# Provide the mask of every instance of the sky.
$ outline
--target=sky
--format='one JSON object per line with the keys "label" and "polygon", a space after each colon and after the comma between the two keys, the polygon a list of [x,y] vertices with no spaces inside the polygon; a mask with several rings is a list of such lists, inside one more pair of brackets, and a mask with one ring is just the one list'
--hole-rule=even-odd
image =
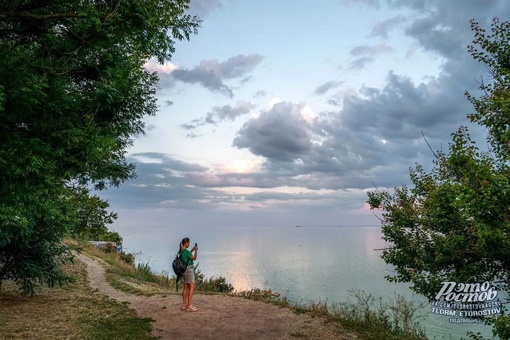
{"label": "sky", "polygon": [[432,167],[433,150],[447,150],[452,134],[461,125],[467,126],[475,139],[485,142],[484,130],[468,122],[466,115],[474,111],[464,92],[477,93],[480,80],[489,78],[488,71],[468,54],[467,47],[473,39],[469,20],[474,19],[489,31],[493,17],[509,21],[510,1],[504,0],[191,0],[189,12],[203,19],[199,32],[188,41],[176,42],[173,58],[162,66],[151,59],[146,65],[147,69],[158,73],[160,79],[157,94],[159,110],[156,116],[145,118],[146,134],[135,137],[126,157],[136,165],[137,178],[99,193],[119,216],[113,229],[125,226],[207,226],[248,227],[380,225],[380,213],[371,211],[366,203],[368,190],[387,190],[409,184],[409,168],[418,163],[428,169]]}

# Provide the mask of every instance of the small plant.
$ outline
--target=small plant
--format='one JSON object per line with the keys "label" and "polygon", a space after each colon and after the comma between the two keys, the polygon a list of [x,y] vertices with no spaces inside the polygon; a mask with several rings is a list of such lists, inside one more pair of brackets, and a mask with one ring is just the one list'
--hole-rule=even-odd
{"label": "small plant", "polygon": [[348,302],[342,303],[332,306],[333,311],[332,315],[337,319],[346,327],[354,330],[369,339],[427,339],[425,332],[418,323],[416,313],[422,306],[410,301],[399,295],[392,301],[386,302],[381,298],[375,298],[372,294],[368,294],[362,291],[352,290],[349,293],[355,298],[356,302]]}
{"label": "small plant", "polygon": [[[131,254],[119,252],[105,252],[93,247],[86,245],[85,248],[87,253],[100,258],[111,265],[107,270],[107,278],[111,285],[116,288],[125,291],[137,294],[147,295],[158,294],[173,294],[176,287],[176,276],[169,276],[169,272],[163,271],[159,274],[152,271],[149,262],[144,262],[136,263],[136,257],[141,254]],[[234,289],[232,285],[228,283],[224,277],[213,278],[206,278],[196,264],[195,268],[196,290],[202,293],[231,293]]]}
{"label": "small plant", "polygon": [[135,257],[134,255],[130,253],[126,253],[122,252],[123,253],[117,253],[119,254],[119,258],[124,262],[129,265],[134,265],[135,261]]}
{"label": "small plant", "polygon": [[229,284],[224,277],[220,277],[216,278],[215,277],[207,278],[202,274],[198,267],[199,266],[198,262],[194,269],[196,284],[196,290],[200,292],[209,292],[230,293],[234,291],[233,285]]}
{"label": "small plant", "polygon": [[510,339],[510,317],[507,315],[502,315],[500,316],[495,318],[494,323],[494,328],[493,333],[494,335],[498,335],[501,339]]}

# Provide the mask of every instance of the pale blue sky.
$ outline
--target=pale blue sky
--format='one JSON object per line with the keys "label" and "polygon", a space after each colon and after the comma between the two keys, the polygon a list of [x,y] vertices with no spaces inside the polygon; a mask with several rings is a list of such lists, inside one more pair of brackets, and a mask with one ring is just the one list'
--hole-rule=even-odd
{"label": "pale blue sky", "polygon": [[147,134],[136,138],[128,157],[137,164],[138,178],[101,194],[120,215],[114,227],[121,230],[123,225],[159,225],[270,226],[299,225],[378,225],[378,221],[366,207],[366,192],[374,187],[391,188],[408,183],[408,168],[418,162],[429,168],[433,156],[422,137],[422,131],[433,148],[446,147],[454,130],[462,124],[469,125],[465,115],[473,110],[464,95],[465,90],[476,91],[476,80],[488,76],[483,67],[472,60],[465,47],[473,39],[468,21],[473,18],[488,28],[493,17],[509,20],[510,4],[507,0],[380,0],[292,0],[192,0],[190,12],[204,18],[199,33],[188,42],[178,42],[172,59],[162,68],[151,62],[146,66],[160,74],[159,114],[147,119]]}

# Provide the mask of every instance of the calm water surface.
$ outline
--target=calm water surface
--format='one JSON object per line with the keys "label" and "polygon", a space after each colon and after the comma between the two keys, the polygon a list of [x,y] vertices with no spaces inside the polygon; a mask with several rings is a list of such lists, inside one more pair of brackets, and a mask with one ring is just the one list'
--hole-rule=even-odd
{"label": "calm water surface", "polygon": [[[380,227],[261,227],[257,228],[179,227],[161,227],[127,228],[116,226],[118,232],[123,236],[125,251],[132,253],[140,253],[137,257],[138,261],[148,263],[155,272],[169,272],[171,261],[178,250],[179,243],[183,237],[190,237],[191,244],[198,243],[199,248],[198,267],[206,277],[223,277],[238,290],[248,290],[254,288],[270,289],[280,293],[295,302],[324,301],[331,303],[354,301],[349,291],[355,289],[370,293],[376,297],[391,298],[398,294],[414,301],[424,302],[423,298],[412,293],[407,285],[390,283],[385,280],[385,276],[392,273],[392,267],[384,263],[380,258],[381,250],[387,245],[381,238]],[[465,336],[467,331],[480,332],[487,338],[491,336],[490,328],[482,325],[470,324],[457,325],[448,323],[448,317],[434,315],[430,313],[430,304],[422,308],[420,322],[431,339],[459,339]]]}

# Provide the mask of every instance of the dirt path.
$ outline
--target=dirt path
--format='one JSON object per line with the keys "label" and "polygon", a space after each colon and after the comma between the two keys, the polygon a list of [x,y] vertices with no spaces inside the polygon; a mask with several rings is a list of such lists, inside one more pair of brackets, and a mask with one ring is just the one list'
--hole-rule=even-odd
{"label": "dirt path", "polygon": [[350,334],[340,328],[337,323],[329,323],[320,318],[313,318],[306,315],[296,314],[287,308],[283,308],[267,303],[254,301],[242,298],[219,295],[207,295],[195,294],[193,301],[199,310],[195,312],[180,311],[182,297],[178,295],[145,297],[133,295],[116,290],[105,281],[104,268],[100,260],[83,255],[78,258],[87,264],[87,270],[91,286],[99,292],[119,301],[124,301],[130,303],[140,317],[149,317],[154,319],[152,334],[163,339],[250,339],[319,339],[323,340],[332,339],[358,339],[355,334]]}

